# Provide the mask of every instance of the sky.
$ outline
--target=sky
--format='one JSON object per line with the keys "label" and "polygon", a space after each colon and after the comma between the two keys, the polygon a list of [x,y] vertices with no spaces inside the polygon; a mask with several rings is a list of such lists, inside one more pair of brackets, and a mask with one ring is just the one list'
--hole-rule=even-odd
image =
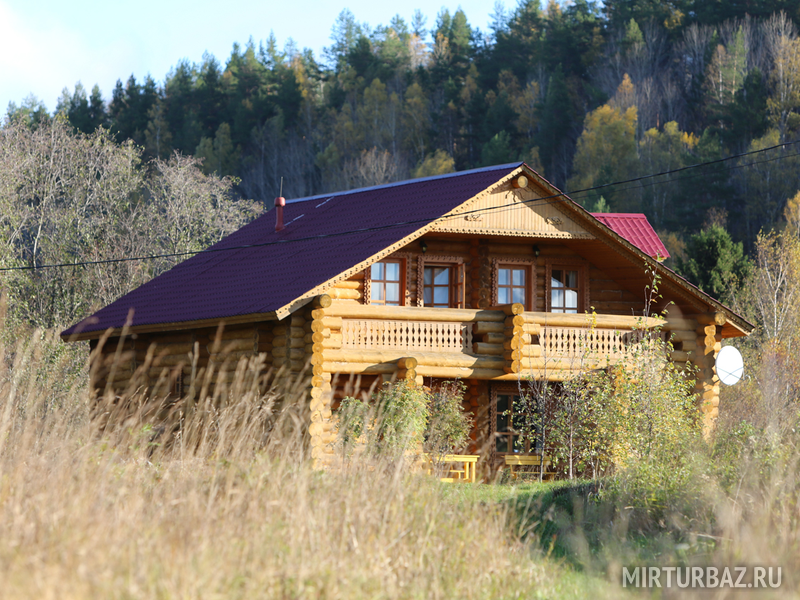
{"label": "sky", "polygon": [[[170,69],[183,58],[198,64],[207,50],[224,66],[235,42],[245,44],[251,36],[258,44],[273,31],[281,48],[290,37],[300,49],[309,47],[320,60],[323,47],[330,45],[330,32],[336,18],[344,8],[349,8],[359,22],[366,22],[372,27],[388,23],[396,13],[409,22],[418,8],[427,18],[427,29],[433,28],[439,10],[446,7],[451,13],[461,6],[472,26],[488,32],[495,4],[493,0],[438,0],[432,3],[419,0],[397,0],[386,2],[361,0],[337,1],[305,0],[301,2],[266,0],[229,0],[225,2],[174,0],[139,0],[135,2],[75,0],[0,0],[0,115],[4,115],[10,102],[20,103],[29,94],[35,95],[52,112],[63,89],[73,90],[79,80],[89,92],[94,84],[99,85],[105,99],[109,100],[117,78],[125,82],[132,73],[140,82],[148,73],[160,84]],[[511,0],[505,6],[517,5]]]}

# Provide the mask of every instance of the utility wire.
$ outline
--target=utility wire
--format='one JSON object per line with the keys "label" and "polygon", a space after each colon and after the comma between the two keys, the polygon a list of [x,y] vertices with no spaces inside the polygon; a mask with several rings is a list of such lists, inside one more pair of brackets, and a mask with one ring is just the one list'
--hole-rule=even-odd
{"label": "utility wire", "polygon": [[[425,218],[351,230],[252,244],[152,255],[55,264],[15,267],[1,267],[0,272],[94,266],[98,265],[171,258],[262,247],[379,231],[410,225],[431,223],[435,219]],[[646,180],[727,162],[732,160],[798,144],[800,140],[796,140],[753,151],[743,153],[656,173],[568,192],[562,192],[548,196],[492,207],[480,208],[458,213],[445,218],[462,218],[467,215],[481,213],[532,204],[551,204],[564,201],[569,197],[580,195],[584,197],[593,192],[611,187],[640,182]],[[800,152],[740,165],[734,165],[725,169],[731,170],[798,156]],[[623,188],[622,191],[659,185],[701,176],[701,174]]]}

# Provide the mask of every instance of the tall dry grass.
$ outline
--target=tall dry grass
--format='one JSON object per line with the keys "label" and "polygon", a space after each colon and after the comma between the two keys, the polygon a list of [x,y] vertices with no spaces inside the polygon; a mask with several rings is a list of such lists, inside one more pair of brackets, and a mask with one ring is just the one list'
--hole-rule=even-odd
{"label": "tall dry grass", "polygon": [[[184,416],[169,445],[143,417],[145,409],[128,410],[125,419],[111,420],[101,433],[91,416],[98,408],[87,398],[84,348],[68,349],[50,332],[4,334],[0,346],[0,598],[488,598],[581,597],[581,582],[570,584],[559,567],[539,558],[512,532],[509,513],[487,503],[458,501],[438,481],[389,464],[351,462],[345,471],[315,472],[306,458],[300,416],[306,401],[291,388],[271,388],[265,393],[244,393],[234,401],[213,406],[199,402],[192,416]],[[109,403],[111,411],[126,401],[141,408],[147,405],[143,398],[134,397]]]}

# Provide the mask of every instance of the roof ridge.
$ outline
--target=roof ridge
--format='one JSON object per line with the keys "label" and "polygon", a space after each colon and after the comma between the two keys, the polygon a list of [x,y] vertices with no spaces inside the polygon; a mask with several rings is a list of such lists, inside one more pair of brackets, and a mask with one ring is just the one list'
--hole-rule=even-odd
{"label": "roof ridge", "polygon": [[323,199],[331,199],[335,197],[358,193],[368,191],[372,191],[382,189],[390,189],[395,187],[444,179],[466,175],[498,170],[518,168],[526,163],[521,162],[515,162],[502,164],[437,175],[413,179],[409,179],[396,182],[341,191],[286,200],[287,204],[304,202]]}
{"label": "roof ridge", "polygon": [[589,213],[593,216],[597,217],[604,216],[627,217],[646,217],[645,213],[621,212],[613,212],[615,213],[608,212],[603,213]]}

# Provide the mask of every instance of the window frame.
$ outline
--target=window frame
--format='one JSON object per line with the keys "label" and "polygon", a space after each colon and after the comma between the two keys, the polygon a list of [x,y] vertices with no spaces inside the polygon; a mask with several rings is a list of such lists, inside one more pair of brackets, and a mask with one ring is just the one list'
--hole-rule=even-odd
{"label": "window frame", "polygon": [[497,257],[492,260],[492,297],[494,305],[499,305],[499,291],[500,287],[499,280],[499,270],[506,267],[515,268],[523,267],[526,272],[526,301],[524,304],[526,311],[536,311],[536,262],[531,259],[526,259],[514,257]]}
{"label": "window frame", "polygon": [[588,263],[576,259],[562,260],[556,259],[546,261],[545,284],[545,306],[546,312],[552,312],[552,290],[551,283],[553,270],[575,270],[578,274],[578,305],[575,313],[557,313],[560,314],[583,314],[590,306],[590,296],[588,270]]}
{"label": "window frame", "polygon": [[424,292],[425,286],[424,277],[425,267],[451,267],[450,287],[451,295],[450,297],[449,308],[466,308],[466,275],[464,262],[463,258],[455,256],[444,256],[426,255],[418,257],[417,276],[416,302],[417,306],[421,307],[425,306],[424,301]]}
{"label": "window frame", "polygon": [[[373,305],[371,296],[372,286],[372,280],[371,273],[373,264],[389,261],[394,262],[396,261],[400,263],[400,289],[399,293],[400,299],[399,306],[411,306],[408,288],[410,255],[406,253],[394,253],[369,265],[364,271],[364,291],[362,303],[366,305]],[[385,302],[381,304],[373,304],[376,306],[398,306],[394,304],[386,304]]]}
{"label": "window frame", "polygon": [[[525,440],[523,451],[517,452],[513,452],[513,439],[523,434],[519,433],[500,434],[511,438],[510,452],[501,452],[497,450],[498,433],[497,429],[498,409],[498,398],[502,395],[506,395],[512,397],[512,406],[515,399],[520,398],[521,394],[517,386],[502,384],[501,385],[491,384],[490,401],[490,418],[489,422],[491,443],[490,448],[491,454],[496,458],[508,455],[517,455],[521,456],[542,455],[542,450],[539,443],[541,440],[537,438],[532,446],[530,440]],[[513,420],[513,412],[507,417]]]}

